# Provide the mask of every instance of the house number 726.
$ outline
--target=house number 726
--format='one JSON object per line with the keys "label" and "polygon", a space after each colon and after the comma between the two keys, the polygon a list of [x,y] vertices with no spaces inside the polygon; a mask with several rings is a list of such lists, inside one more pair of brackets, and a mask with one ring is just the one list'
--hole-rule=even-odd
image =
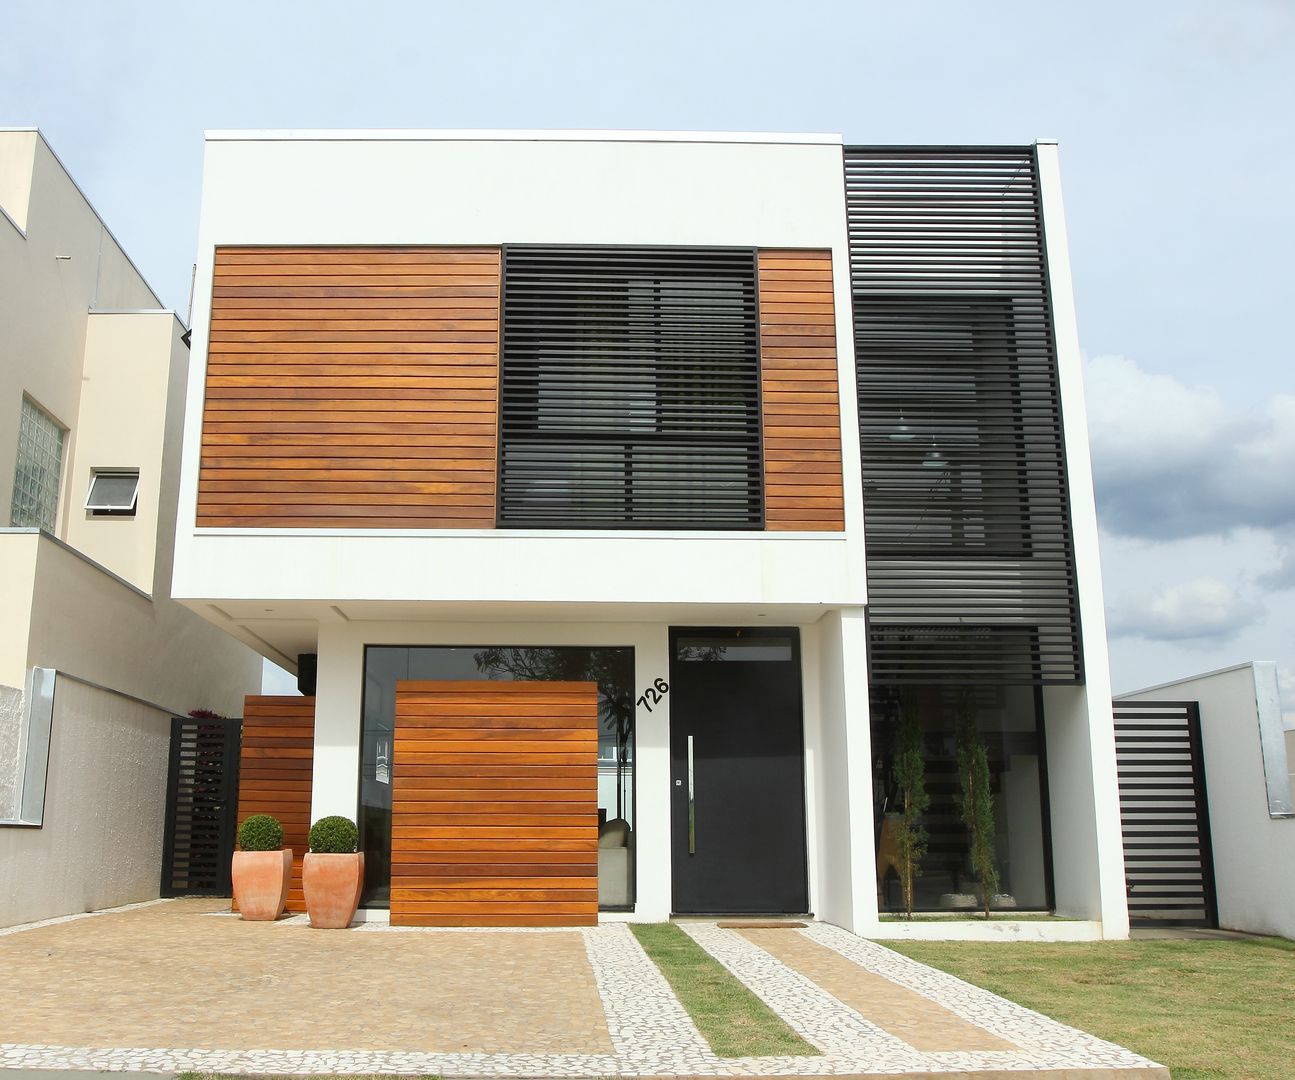
{"label": "house number 726", "polygon": [[642,705],[650,713],[655,705],[660,704],[665,696],[669,691],[669,685],[663,678],[659,677],[654,680],[654,684],[650,687],[637,699],[637,704]]}

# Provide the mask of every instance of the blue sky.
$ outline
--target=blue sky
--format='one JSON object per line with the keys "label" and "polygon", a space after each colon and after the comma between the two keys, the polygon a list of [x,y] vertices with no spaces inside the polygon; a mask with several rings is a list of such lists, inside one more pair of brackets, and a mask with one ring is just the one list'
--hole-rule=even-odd
{"label": "blue sky", "polygon": [[38,124],[162,298],[185,314],[196,235],[203,129],[234,127],[602,127],[841,132],[850,142],[1017,142],[1059,137],[1082,343],[1085,350],[1115,684],[1123,690],[1251,658],[1278,660],[1295,710],[1295,375],[1290,332],[1295,176],[1295,5],[1287,0],[1101,2],[713,3],[275,2],[206,4],[6,0],[0,54],[0,124]]}

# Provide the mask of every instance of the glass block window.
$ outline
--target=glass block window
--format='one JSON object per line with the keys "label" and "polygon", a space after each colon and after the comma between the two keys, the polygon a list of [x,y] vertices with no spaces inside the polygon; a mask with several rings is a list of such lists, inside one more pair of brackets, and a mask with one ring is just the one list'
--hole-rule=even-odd
{"label": "glass block window", "polygon": [[55,531],[65,431],[54,419],[25,397],[22,404],[10,522],[11,527],[41,528],[51,532]]}

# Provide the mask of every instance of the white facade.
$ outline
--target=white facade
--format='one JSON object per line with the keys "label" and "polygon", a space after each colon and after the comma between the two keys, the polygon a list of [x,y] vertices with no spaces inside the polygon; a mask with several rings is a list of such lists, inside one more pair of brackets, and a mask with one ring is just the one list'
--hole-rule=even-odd
{"label": "white facade", "polygon": [[[169,599],[187,351],[179,318],[163,308],[37,131],[0,130],[0,321],[6,344],[0,378],[0,646],[0,926],[157,897],[159,890],[170,717],[200,707],[238,716],[243,696],[258,687],[259,657]],[[54,529],[9,528],[23,400],[33,402],[64,431]],[[84,508],[95,471],[138,470],[139,483],[134,515],[97,516]],[[39,752],[49,739],[48,769]]]}
{"label": "white facade", "polygon": [[[848,241],[839,137],[814,136],[495,132],[321,133],[219,133],[208,135],[173,593],[200,615],[292,670],[300,653],[318,653],[313,813],[356,816],[366,645],[616,645],[633,647],[636,688],[669,672],[669,630],[678,626],[795,627],[800,631],[809,896],[813,914],[865,934],[885,933],[878,909],[865,609],[867,598]],[[832,258],[846,526],[841,532],[626,532],[506,529],[197,528],[207,338],[216,250],[236,246],[523,244],[726,246],[829,250]],[[1038,148],[1063,398],[1086,685],[1045,689],[1055,909],[1081,923],[1057,934],[1123,938],[1127,933],[1112,721],[1083,396],[1054,147]],[[658,921],[671,915],[669,701],[636,717],[638,900],[629,918]]]}

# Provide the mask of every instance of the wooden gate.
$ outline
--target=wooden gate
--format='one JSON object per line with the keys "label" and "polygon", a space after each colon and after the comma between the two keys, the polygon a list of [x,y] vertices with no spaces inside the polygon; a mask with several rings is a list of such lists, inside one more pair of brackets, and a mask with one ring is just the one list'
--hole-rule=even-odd
{"label": "wooden gate", "polygon": [[393,771],[392,863],[390,915],[391,925],[584,925],[597,923],[597,776],[598,684],[567,682],[397,682]]}
{"label": "wooden gate", "polygon": [[1115,701],[1114,710],[1117,758],[1129,915],[1133,922],[1218,925],[1198,708],[1195,702]]}
{"label": "wooden gate", "polygon": [[172,721],[160,894],[164,897],[189,895],[230,896],[230,868],[235,836],[236,795],[239,771],[240,719],[173,717]]}

